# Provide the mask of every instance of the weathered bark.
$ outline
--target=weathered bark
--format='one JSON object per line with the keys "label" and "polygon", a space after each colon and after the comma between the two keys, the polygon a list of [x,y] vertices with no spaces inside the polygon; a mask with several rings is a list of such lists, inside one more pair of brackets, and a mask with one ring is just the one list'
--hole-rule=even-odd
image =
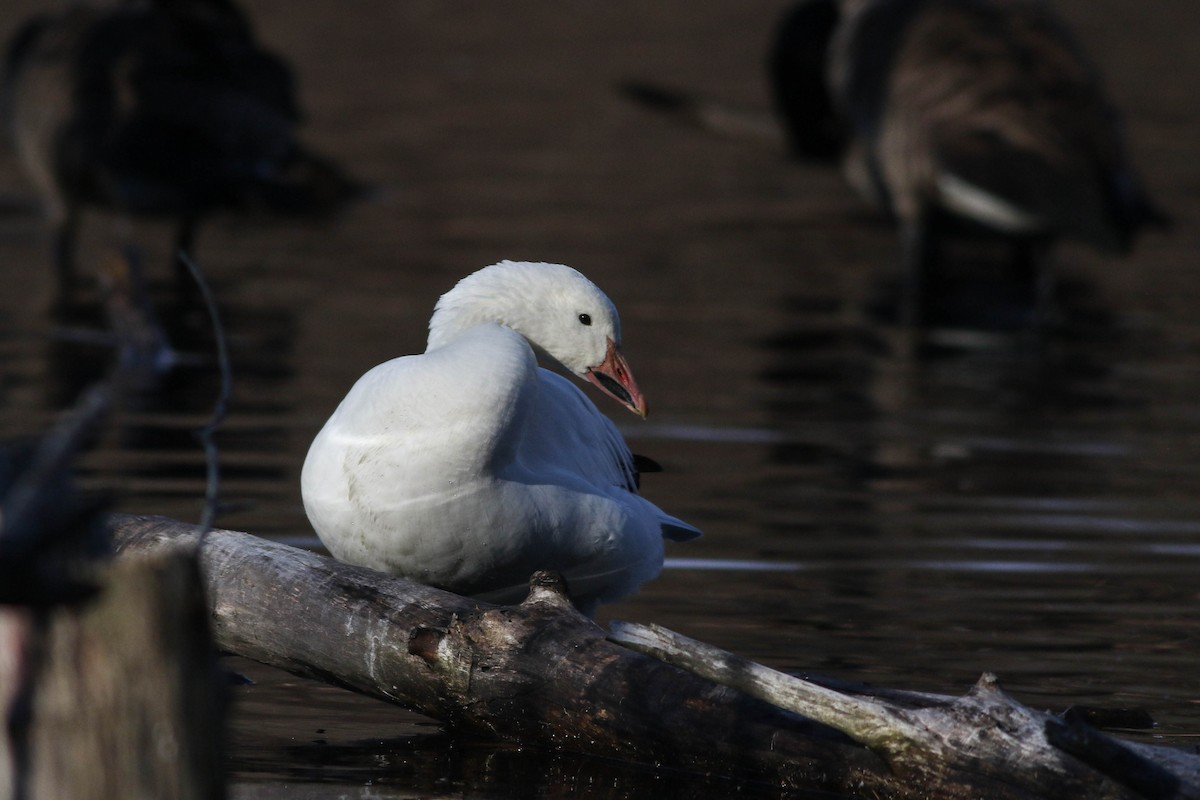
{"label": "weathered bark", "polygon": [[62,798],[193,800],[224,797],[220,754],[222,703],[214,655],[207,632],[204,602],[194,557],[168,554],[157,558],[130,560],[103,572],[97,593],[89,600],[49,607],[0,606],[0,714],[6,723],[0,730],[0,798],[55,800]]}
{"label": "weathered bark", "polygon": [[[889,692],[888,696],[856,696],[788,675],[660,627],[615,622],[611,639],[708,679],[835,728],[882,756],[892,769],[922,783],[937,783],[943,773],[977,774],[982,787],[1010,784],[1044,796],[1082,796],[1093,770],[1145,798],[1195,797],[1200,794],[1200,759],[1159,748],[1139,748],[1107,736],[1087,726],[1023,706],[1001,690],[995,675],[985,674],[967,695],[957,698]],[[1081,772],[1077,759],[1085,763]]]}
{"label": "weathered bark", "polygon": [[[537,592],[521,607],[496,607],[242,533],[214,530],[207,535],[202,554],[216,642],[221,648],[255,660],[394,702],[463,730],[510,740],[702,770],[737,770],[796,783],[838,789],[890,781],[879,759],[840,735],[607,641],[605,632],[552,591]],[[198,528],[162,518],[115,517],[114,540],[121,553],[153,553],[194,544]]]}
{"label": "weathered bark", "polygon": [[[1074,796],[1094,798],[1185,797],[1196,791],[1197,759],[1161,748],[1134,748],[1093,731],[1057,727],[1056,719],[1025,709],[987,682],[954,704],[915,694],[903,703],[803,686],[811,704],[789,711],[754,697],[766,668],[693,642],[686,646],[721,668],[704,678],[612,642],[596,624],[576,613],[552,583],[537,583],[521,606],[495,607],[237,532],[213,531],[206,540],[202,556],[218,645],[238,654],[396,702],[461,729],[528,743],[696,770],[753,777],[785,785],[832,790],[856,796],[1033,798]],[[163,518],[115,517],[112,528],[122,552],[156,552],[194,543],[197,528]],[[1138,775],[1111,775],[1113,759],[1091,757],[1111,746]],[[627,626],[616,635],[635,639]]]}

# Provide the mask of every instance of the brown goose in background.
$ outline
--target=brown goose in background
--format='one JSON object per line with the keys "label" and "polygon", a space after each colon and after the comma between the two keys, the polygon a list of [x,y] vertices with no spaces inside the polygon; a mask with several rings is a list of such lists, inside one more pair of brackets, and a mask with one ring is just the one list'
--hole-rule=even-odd
{"label": "brown goose in background", "polygon": [[1052,286],[1044,255],[1060,236],[1081,240],[1108,252],[1127,253],[1140,227],[1166,221],[1147,198],[1128,160],[1117,115],[1095,70],[1061,20],[1041,0],[808,0],[793,9],[780,26],[769,63],[776,105],[798,155],[822,158],[839,150],[849,183],[870,201],[895,216],[901,228],[906,276],[901,312],[912,324],[926,321],[929,286],[947,240],[960,236],[997,238],[1011,246],[1013,262],[1035,279],[1038,312],[1045,314]]}
{"label": "brown goose in background", "polygon": [[[88,207],[141,217],[162,217],[177,222],[176,251],[191,252],[198,223],[215,212],[258,210],[289,216],[331,214],[361,190],[336,164],[304,147],[295,135],[300,118],[291,71],[281,59],[260,47],[246,17],[228,0],[127,0],[103,6],[79,5],[61,13],[36,16],[21,26],[8,45],[3,93],[6,122],[21,163],[43,199],[54,231],[60,303],[70,298],[75,281],[74,250],[82,211]],[[188,277],[177,262],[180,280]]]}

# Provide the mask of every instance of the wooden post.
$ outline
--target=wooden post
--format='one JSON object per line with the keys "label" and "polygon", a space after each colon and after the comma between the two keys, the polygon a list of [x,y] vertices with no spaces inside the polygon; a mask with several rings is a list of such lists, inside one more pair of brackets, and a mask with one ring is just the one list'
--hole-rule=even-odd
{"label": "wooden post", "polygon": [[221,757],[223,689],[207,629],[207,611],[195,556],[181,552],[120,561],[102,572],[100,591],[87,601],[47,607],[0,606],[0,711],[6,724],[0,729],[0,798],[19,800],[61,800],[66,797],[99,800],[214,800],[225,796]]}

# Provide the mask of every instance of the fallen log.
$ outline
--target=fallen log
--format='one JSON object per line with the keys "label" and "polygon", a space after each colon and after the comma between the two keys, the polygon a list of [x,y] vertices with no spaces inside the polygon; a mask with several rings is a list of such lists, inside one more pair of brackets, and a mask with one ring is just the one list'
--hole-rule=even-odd
{"label": "fallen log", "polygon": [[856,696],[780,672],[658,626],[642,626],[617,621],[613,625],[612,640],[726,686],[833,727],[880,754],[898,774],[937,773],[957,769],[976,773],[992,785],[1028,781],[1028,775],[1038,775],[1038,785],[1050,785],[1046,777],[1058,774],[1064,753],[1077,757],[1098,772],[1134,791],[1137,796],[1159,798],[1200,796],[1200,758],[1163,748],[1148,748],[1108,737],[1077,720],[1067,720],[1025,707],[1000,690],[996,675],[984,674],[968,694],[958,698],[888,692],[886,697]]}
{"label": "fallen log", "polygon": [[[784,675],[785,709],[777,696],[757,691],[771,670],[655,629],[617,626],[614,636],[655,654],[651,657],[611,640],[606,632],[574,610],[554,577],[540,572],[525,603],[509,607],[492,606],[241,533],[217,530],[208,533],[201,557],[217,646],[243,656],[401,704],[460,730],[524,743],[855,796],[945,798],[1179,798],[1200,796],[1200,758],[1171,749],[1130,744],[1021,706],[987,679],[959,701],[893,691],[884,698],[822,688]],[[200,529],[165,518],[118,516],[111,521],[116,545],[124,557],[194,546]]]}

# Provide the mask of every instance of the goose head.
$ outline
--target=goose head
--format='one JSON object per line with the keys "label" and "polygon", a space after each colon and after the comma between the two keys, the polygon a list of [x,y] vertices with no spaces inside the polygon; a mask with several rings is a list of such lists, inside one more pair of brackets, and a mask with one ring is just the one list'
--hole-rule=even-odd
{"label": "goose head", "polygon": [[614,304],[599,288],[579,272],[562,264],[503,261],[470,274],[439,299],[429,325],[428,352],[445,345],[467,330],[483,323],[498,323],[521,334],[542,360],[593,384],[639,416],[646,417],[646,402],[621,351],[620,321]]}

